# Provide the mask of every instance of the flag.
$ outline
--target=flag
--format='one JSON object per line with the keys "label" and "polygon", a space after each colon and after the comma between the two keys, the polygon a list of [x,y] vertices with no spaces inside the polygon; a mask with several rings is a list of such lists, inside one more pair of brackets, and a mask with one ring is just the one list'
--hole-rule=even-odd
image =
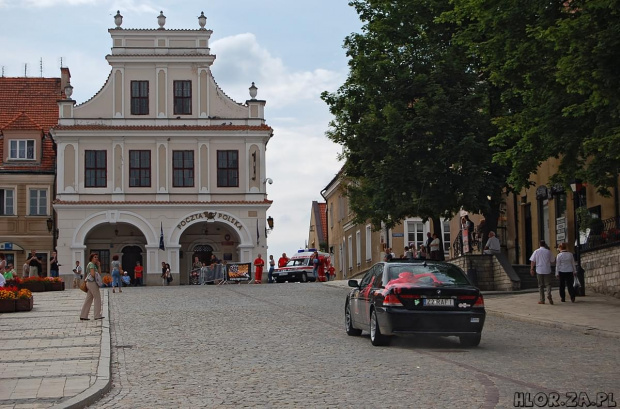
{"label": "flag", "polygon": [[163,223],[160,223],[161,232],[160,234],[159,249],[164,250],[165,250],[164,239],[163,227]]}
{"label": "flag", "polygon": [[256,232],[257,236],[257,245],[259,245],[260,240],[259,225],[258,227],[259,222],[257,218]]}

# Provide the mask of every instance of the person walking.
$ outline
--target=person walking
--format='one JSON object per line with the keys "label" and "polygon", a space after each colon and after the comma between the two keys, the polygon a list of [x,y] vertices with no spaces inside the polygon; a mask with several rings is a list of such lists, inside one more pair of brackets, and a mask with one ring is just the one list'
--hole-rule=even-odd
{"label": "person walking", "polygon": [[143,286],[143,266],[142,266],[140,261],[136,261],[136,265],[134,268],[134,286]]}
{"label": "person walking", "polygon": [[320,259],[317,251],[314,251],[313,255],[312,256],[311,261],[313,265],[313,273],[315,281],[316,282],[320,281],[319,280],[319,274],[318,272],[320,263]]}
{"label": "person walking", "polygon": [[75,263],[75,268],[71,271],[73,271],[73,287],[74,289],[79,288],[81,279],[82,279],[82,274],[83,270],[80,264],[80,262],[78,259]]}
{"label": "person walking", "polygon": [[537,277],[539,292],[539,300],[538,304],[545,304],[545,290],[550,304],[553,305],[552,293],[552,282],[551,265],[552,255],[545,241],[541,239],[539,248],[535,250],[530,258],[531,264],[530,274]]}
{"label": "person walking", "polygon": [[171,271],[171,267],[169,263],[166,263],[166,285],[168,285],[168,287],[173,280]]}
{"label": "person walking", "polygon": [[565,287],[567,287],[571,302],[575,302],[574,278],[577,274],[577,272],[573,254],[568,251],[566,243],[561,243],[559,246],[560,253],[556,257],[555,274],[559,279],[559,291],[561,302],[565,302]]}
{"label": "person walking", "polygon": [[167,271],[166,262],[163,262],[162,260],[161,266],[161,270],[162,286],[168,285],[167,284]]}
{"label": "person walking", "polygon": [[85,278],[87,290],[86,298],[82,307],[80,316],[80,320],[90,320],[88,318],[91,305],[94,301],[94,319],[97,320],[105,318],[101,315],[102,309],[100,290],[99,288],[102,284],[101,278],[99,273],[100,269],[100,264],[98,255],[94,253],[89,256],[89,262],[86,268]]}
{"label": "person walking", "polygon": [[275,261],[272,254],[269,257],[269,262],[268,279],[268,283],[272,283],[273,281],[273,274],[275,266]]}
{"label": "person walking", "polygon": [[59,277],[59,269],[60,265],[58,262],[57,256],[57,252],[53,251],[51,256],[50,263],[50,273],[51,277]]}
{"label": "person walking", "polygon": [[111,266],[112,274],[111,272],[112,278],[112,282],[113,294],[115,291],[115,287],[118,287],[120,293],[122,293],[121,275],[121,271],[122,267],[118,255],[114,255],[112,259]]}
{"label": "person walking", "polygon": [[254,260],[255,272],[255,284],[261,284],[262,280],[262,274],[264,265],[264,261],[262,258],[261,254],[258,254],[258,257]]}

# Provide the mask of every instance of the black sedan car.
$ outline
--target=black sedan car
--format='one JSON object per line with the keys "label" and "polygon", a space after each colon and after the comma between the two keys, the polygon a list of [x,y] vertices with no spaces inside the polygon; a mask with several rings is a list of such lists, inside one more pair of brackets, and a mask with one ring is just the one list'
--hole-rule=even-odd
{"label": "black sedan car", "polygon": [[460,268],[452,264],[434,261],[417,261],[396,260],[388,262],[381,262],[373,266],[363,277],[361,281],[349,280],[348,284],[352,289],[347,297],[345,305],[345,321],[347,335],[358,336],[364,331],[369,332],[372,344],[376,346],[389,344],[390,336],[401,335],[424,334],[446,336],[458,336],[462,346],[471,347],[479,345],[486,314],[482,294],[469,280]]}

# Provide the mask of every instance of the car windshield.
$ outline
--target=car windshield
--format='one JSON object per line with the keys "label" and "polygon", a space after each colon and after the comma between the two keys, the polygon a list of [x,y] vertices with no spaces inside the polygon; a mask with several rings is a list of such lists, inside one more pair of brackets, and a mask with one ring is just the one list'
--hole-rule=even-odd
{"label": "car windshield", "polygon": [[398,265],[388,266],[387,285],[402,284],[411,284],[423,286],[428,285],[470,285],[468,280],[458,267],[448,264],[431,264],[427,265],[419,264],[414,264],[408,265]]}
{"label": "car windshield", "polygon": [[293,267],[300,266],[304,266],[308,264],[309,259],[292,259],[287,262],[286,267]]}

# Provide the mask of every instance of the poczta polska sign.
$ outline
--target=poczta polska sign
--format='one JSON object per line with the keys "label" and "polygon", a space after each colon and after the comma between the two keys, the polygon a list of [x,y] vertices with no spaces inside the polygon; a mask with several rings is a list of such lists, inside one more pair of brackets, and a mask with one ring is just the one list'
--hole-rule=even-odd
{"label": "poczta polska sign", "polygon": [[181,229],[189,223],[196,220],[205,219],[209,221],[221,220],[226,221],[233,225],[240,231],[242,230],[242,224],[233,217],[229,215],[218,212],[208,212],[206,211],[193,214],[188,216],[184,219],[177,225],[178,229]]}

